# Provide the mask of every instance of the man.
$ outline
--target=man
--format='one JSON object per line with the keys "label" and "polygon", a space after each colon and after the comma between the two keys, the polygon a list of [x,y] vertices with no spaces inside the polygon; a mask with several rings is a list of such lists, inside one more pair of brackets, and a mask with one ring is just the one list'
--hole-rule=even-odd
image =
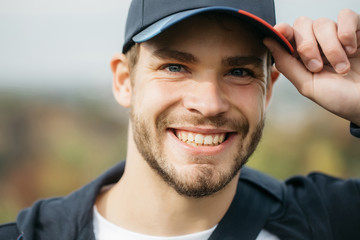
{"label": "man", "polygon": [[115,55],[111,63],[114,76],[114,94],[120,105],[131,108],[127,159],[84,188],[66,197],[40,201],[20,213],[16,222],[0,227],[0,239],[234,239],[357,239],[360,235],[360,180],[345,181],[318,174],[293,178],[283,183],[243,166],[256,147],[261,137],[266,109],[271,97],[273,85],[279,74],[272,64],[296,86],[299,92],[333,113],[350,121],[352,134],[360,138],[360,31],[360,16],[350,10],[340,12],[338,24],[324,18],[316,21],[300,17],[293,26],[282,24],[274,27],[273,0],[209,0],[197,1],[133,0],[128,16],[123,53]]}

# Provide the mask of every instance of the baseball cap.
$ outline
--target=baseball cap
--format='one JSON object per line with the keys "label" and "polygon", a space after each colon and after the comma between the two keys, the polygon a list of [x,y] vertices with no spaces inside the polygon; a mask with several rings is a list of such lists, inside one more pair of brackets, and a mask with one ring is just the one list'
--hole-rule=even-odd
{"label": "baseball cap", "polygon": [[175,24],[195,15],[207,12],[220,12],[232,15],[252,25],[266,37],[271,37],[281,44],[288,52],[292,53],[293,49],[291,45],[284,36],[273,28],[276,22],[275,17],[275,13],[274,0],[132,0],[129,10],[126,24],[125,37],[125,41],[123,47],[123,53],[125,53],[136,43],[146,42]]}

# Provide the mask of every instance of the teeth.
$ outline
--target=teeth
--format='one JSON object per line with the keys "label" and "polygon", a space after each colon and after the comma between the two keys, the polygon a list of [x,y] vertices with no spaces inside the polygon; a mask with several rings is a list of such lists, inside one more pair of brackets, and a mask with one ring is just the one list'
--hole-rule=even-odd
{"label": "teeth", "polygon": [[182,141],[193,146],[201,146],[199,145],[206,146],[215,146],[221,144],[225,139],[225,133],[217,134],[211,134],[207,135],[196,133],[192,133],[190,132],[177,130],[176,132],[176,136]]}
{"label": "teeth", "polygon": [[180,131],[177,135],[177,136],[181,141],[182,139],[182,133]]}
{"label": "teeth", "polygon": [[221,143],[224,141],[225,137],[225,135],[223,134],[219,136],[219,140],[217,140]]}
{"label": "teeth", "polygon": [[215,135],[213,139],[213,143],[216,144],[220,143],[219,142],[219,135]]}
{"label": "teeth", "polygon": [[192,142],[194,141],[194,135],[192,133],[188,133],[187,137],[186,138],[186,133],[183,132],[183,135],[185,135],[184,139],[185,137],[187,141]]}
{"label": "teeth", "polygon": [[205,136],[204,140],[204,144],[207,145],[209,145],[213,143],[213,139],[212,136]]}
{"label": "teeth", "polygon": [[187,136],[185,134],[181,134],[181,137],[178,138],[181,139],[183,141],[187,141]]}
{"label": "teeth", "polygon": [[199,144],[203,144],[204,140],[204,136],[200,134],[197,134],[195,137],[195,143]]}

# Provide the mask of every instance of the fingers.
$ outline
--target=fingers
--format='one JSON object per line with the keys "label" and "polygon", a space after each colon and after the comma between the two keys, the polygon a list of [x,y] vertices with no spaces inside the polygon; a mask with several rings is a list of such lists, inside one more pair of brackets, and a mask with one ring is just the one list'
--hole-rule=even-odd
{"label": "fingers", "polygon": [[[321,18],[314,21],[306,17],[300,17],[294,22],[293,31],[293,35],[296,51],[306,68],[312,72],[317,72],[321,71],[325,62],[330,64],[334,68],[336,72],[342,74],[347,73],[350,69],[350,63],[348,57],[357,52],[360,45],[360,16],[351,10],[346,9],[346,10],[341,11],[338,17],[338,24],[329,19]],[[279,27],[282,33],[286,33],[290,32],[289,29]]]}
{"label": "fingers", "polygon": [[304,17],[299,17],[294,23],[294,33],[296,44],[296,48],[299,55],[307,69],[313,72],[318,72],[322,70],[323,64],[319,48],[318,47],[318,43],[313,31],[313,22],[310,18]]}
{"label": "fingers", "polygon": [[294,33],[293,29],[289,24],[285,23],[280,23],[274,26],[274,28],[280,33],[290,42],[292,42],[294,39]]}
{"label": "fingers", "polygon": [[348,9],[344,9],[339,13],[338,20],[338,37],[340,41],[344,47],[348,55],[349,54],[354,54],[359,46],[360,46],[360,38],[359,40],[360,32],[360,16],[356,13],[353,11]]}
{"label": "fingers", "polygon": [[313,28],[314,34],[326,58],[337,73],[341,73],[342,74],[348,72],[350,69],[350,63],[348,59],[347,55],[338,37],[337,31],[337,27],[336,23],[329,19],[323,18],[316,20],[313,24]]}
{"label": "fingers", "polygon": [[298,59],[291,55],[277,42],[273,39],[269,38],[264,38],[264,44],[270,51],[275,61],[275,66],[287,79],[291,81],[301,94],[310,98],[312,98],[313,94],[312,73],[307,70],[304,66]]}
{"label": "fingers", "polygon": [[[274,28],[288,40],[293,47],[295,44],[294,32],[293,27],[286,23],[280,23],[274,26]],[[298,52],[294,51],[293,56],[298,57],[297,53]]]}

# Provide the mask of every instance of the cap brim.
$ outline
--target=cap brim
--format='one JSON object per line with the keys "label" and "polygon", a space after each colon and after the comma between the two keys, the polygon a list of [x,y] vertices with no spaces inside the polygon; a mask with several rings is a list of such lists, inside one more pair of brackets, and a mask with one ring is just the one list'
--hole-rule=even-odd
{"label": "cap brim", "polygon": [[248,12],[241,10],[233,8],[227,7],[204,7],[206,8],[195,9],[176,13],[172,15],[166,17],[154,23],[137,34],[131,39],[136,43],[139,43],[147,41],[151,39],[175,24],[180,22],[190,17],[201,13],[208,12],[223,12],[234,15],[249,23],[253,25],[262,32],[264,36],[273,38],[279,42],[289,53],[293,53],[294,49],[287,39],[275,29],[268,23],[262,19]]}

